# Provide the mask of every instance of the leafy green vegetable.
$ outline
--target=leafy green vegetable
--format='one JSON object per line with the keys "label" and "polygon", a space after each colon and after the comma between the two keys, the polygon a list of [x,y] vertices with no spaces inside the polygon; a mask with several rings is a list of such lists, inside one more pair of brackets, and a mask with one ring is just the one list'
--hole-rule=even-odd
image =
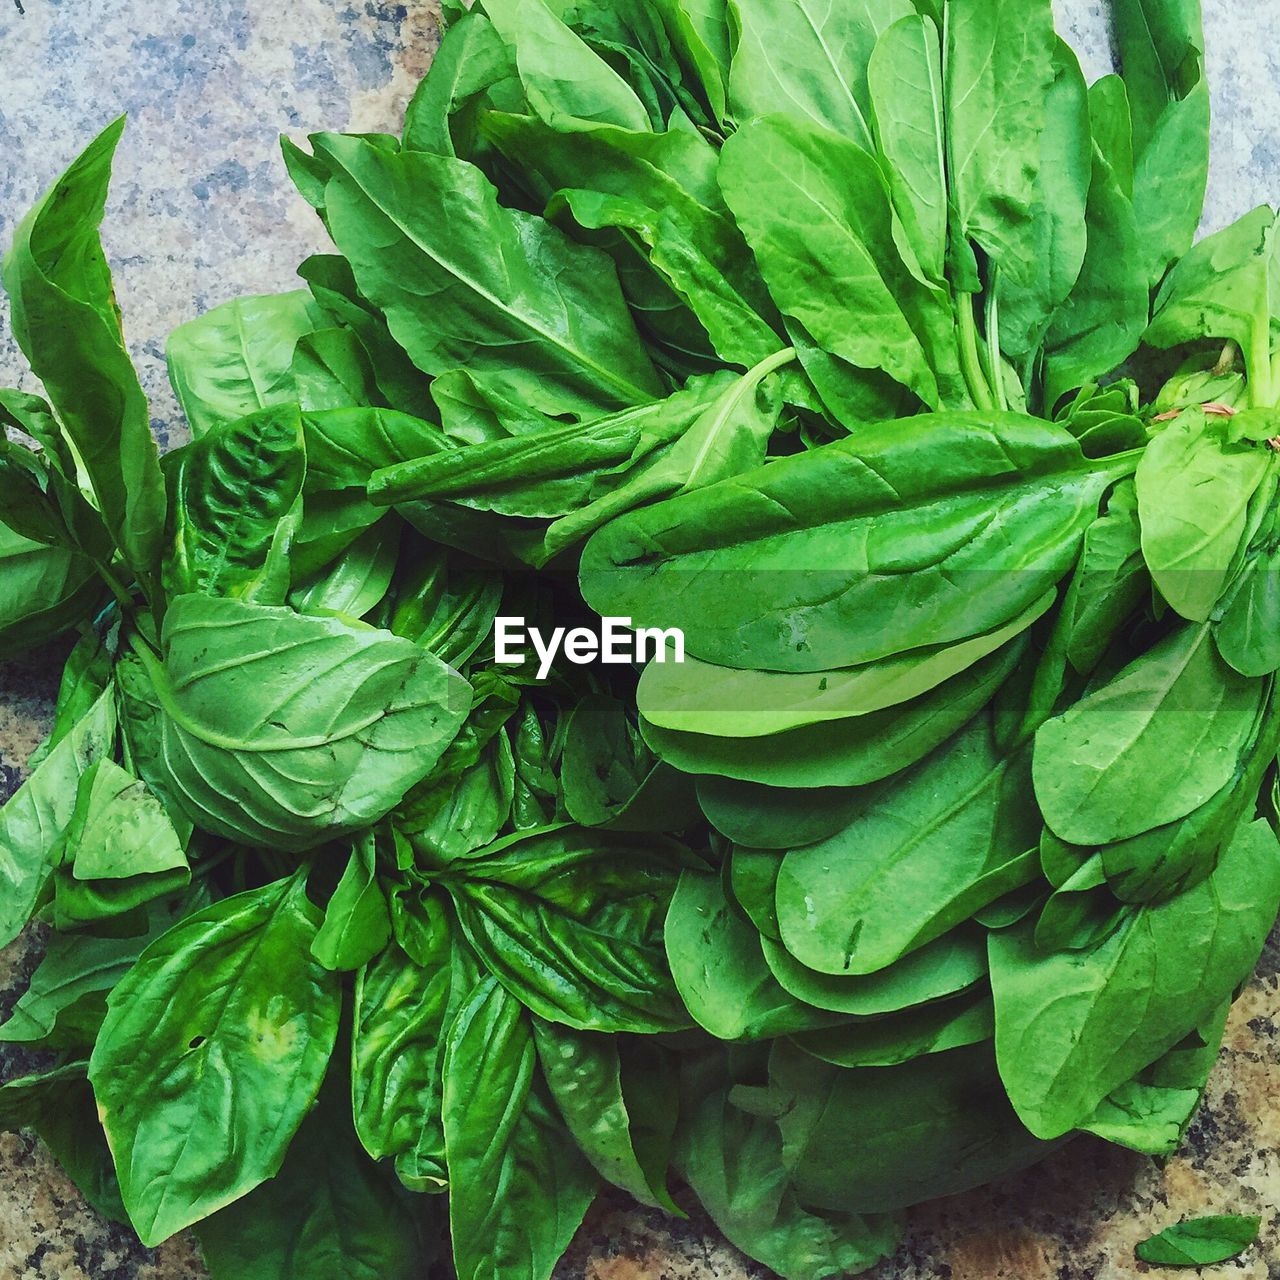
{"label": "leafy green vegetable", "polygon": [[153,582],[164,536],[165,488],[143,394],[125,349],[109,271],[97,229],[103,213],[112,158],[124,126],[123,117],[108,126],[19,225],[3,265],[3,283],[10,300],[13,333],[43,385],[83,465],[109,531],[144,588]]}
{"label": "leafy green vegetable", "polygon": [[465,718],[469,700],[467,686],[450,668],[408,641],[328,617],[305,617],[283,608],[185,594],[174,599],[165,619],[163,662],[142,646],[135,647],[136,664],[123,669],[126,698],[137,698],[156,719],[158,753],[142,771],[163,795],[172,795],[192,820],[231,839],[262,840],[281,848],[302,849],[382,818],[435,764]]}
{"label": "leafy green vegetable", "polygon": [[261,409],[290,404],[299,398],[294,373],[294,357],[299,341],[320,327],[320,311],[305,290],[291,293],[233,299],[178,327],[169,337],[166,350],[170,378],[193,435],[199,437],[215,427],[237,421]]}
{"label": "leafy green vegetable", "polygon": [[[283,162],[335,247],[300,264],[305,292],[232,300],[182,325],[168,341],[170,376],[194,438],[159,463],[97,232],[120,123],[106,129],[18,228],[3,273],[15,334],[44,393],[0,389],[0,655],[69,650],[50,736],[0,815],[0,944],[40,920],[49,948],[0,1038],[58,1058],[47,1070],[0,1086],[0,1126],[33,1128],[97,1206],[152,1244],[194,1225],[214,1279],[415,1278],[433,1268],[446,1219],[461,1280],[549,1280],[602,1180],[670,1215],[678,1177],[734,1243],[787,1280],[830,1280],[874,1266],[899,1240],[899,1209],[1018,1172],[1079,1130],[1154,1156],[1176,1152],[1206,1087],[1231,1005],[1280,909],[1276,815],[1280,282],[1275,212],[1263,208],[1193,248],[1209,167],[1204,45],[1197,0],[1113,0],[1119,72],[1090,85],[1043,0],[481,0],[445,3],[442,45],[396,136],[317,134]],[[1244,1247],[1257,1223],[1222,1220],[1167,1232],[1151,1256],[1196,1265]],[[635,657],[577,663],[600,616],[638,632]],[[563,641],[557,662],[507,660],[509,619]]]}
{"label": "leafy green vegetable", "polygon": [[340,1003],[338,984],[309,955],[319,916],[306,899],[303,879],[295,878],[225,900],[188,918],[150,946],[109,997],[107,1017],[90,1060],[89,1075],[120,1178],[123,1200],[142,1240],[154,1244],[246,1194],[278,1171],[289,1143],[316,1096],[336,1037]]}
{"label": "leafy green vegetable", "polygon": [[1141,1261],[1160,1266],[1197,1267],[1212,1265],[1229,1260],[1245,1250],[1257,1240],[1261,1224],[1259,1216],[1219,1215],[1186,1220],[1171,1226],[1141,1242],[1135,1247],[1135,1256]]}

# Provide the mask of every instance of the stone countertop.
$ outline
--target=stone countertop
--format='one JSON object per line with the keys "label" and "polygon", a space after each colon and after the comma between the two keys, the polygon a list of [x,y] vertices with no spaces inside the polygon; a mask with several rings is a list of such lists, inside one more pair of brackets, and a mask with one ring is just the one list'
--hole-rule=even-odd
{"label": "stone countertop", "polygon": [[[151,400],[154,428],[163,441],[182,428],[164,373],[163,336],[181,321],[229,297],[295,287],[295,264],[324,243],[317,221],[290,189],[275,143],[280,131],[395,129],[437,42],[433,0],[396,5],[360,0],[24,0],[26,12],[0,0],[0,119],[7,159],[0,173],[0,244],[7,245],[16,221],[92,135],[123,110],[131,119],[119,154],[105,232],[132,350]],[[1263,1244],[1212,1274],[1252,1280],[1280,1280],[1280,942],[1277,936],[1231,1018],[1222,1057],[1182,1152],[1163,1164],[1082,1138],[1028,1173],[916,1210],[902,1251],[871,1274],[874,1280],[1117,1280],[1149,1273],[1132,1259],[1136,1241],[1180,1218],[1211,1212],[1263,1213]],[[152,1251],[91,1212],[40,1146],[25,1136],[0,1135],[0,1280],[199,1280],[204,1275],[193,1243],[184,1235]],[[1214,160],[1206,228],[1217,228],[1280,193],[1280,13],[1273,1],[1205,0],[1209,67],[1215,106]],[[613,1197],[598,1204],[557,1274],[560,1280],[758,1280],[769,1273],[743,1259],[702,1219],[679,1225]],[[18,784],[27,757],[47,727],[58,662],[0,664],[0,800]],[[1059,0],[1061,26],[1093,77],[1109,68],[1105,5],[1101,0]],[[0,1015],[8,1009],[34,963],[39,939],[29,936],[0,953]],[[0,385],[24,385],[28,378],[0,313]],[[22,1069],[18,1056],[0,1051],[0,1076]]]}

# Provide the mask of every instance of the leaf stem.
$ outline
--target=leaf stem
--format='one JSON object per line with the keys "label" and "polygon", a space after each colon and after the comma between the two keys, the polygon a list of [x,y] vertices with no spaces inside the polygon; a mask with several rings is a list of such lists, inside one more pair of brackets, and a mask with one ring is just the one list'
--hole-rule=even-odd
{"label": "leaf stem", "polygon": [[1259,290],[1251,328],[1250,352],[1246,362],[1249,382],[1249,404],[1255,408],[1270,408],[1275,404],[1271,344],[1271,324],[1269,271],[1264,267],[1264,287]]}
{"label": "leaf stem", "polygon": [[996,411],[997,404],[983,371],[971,294],[958,293],[956,310],[958,326],[959,352],[962,369],[971,398],[978,409],[985,411]]}
{"label": "leaf stem", "polygon": [[95,557],[91,557],[94,567],[111,591],[121,608],[122,612],[132,615],[135,605],[132,597],[107,562]]}
{"label": "leaf stem", "polygon": [[999,335],[999,315],[998,292],[999,270],[993,263],[991,270],[991,278],[987,290],[985,348],[987,359],[986,364],[990,388],[994,394],[997,409],[1007,411],[1008,405],[1004,382]]}

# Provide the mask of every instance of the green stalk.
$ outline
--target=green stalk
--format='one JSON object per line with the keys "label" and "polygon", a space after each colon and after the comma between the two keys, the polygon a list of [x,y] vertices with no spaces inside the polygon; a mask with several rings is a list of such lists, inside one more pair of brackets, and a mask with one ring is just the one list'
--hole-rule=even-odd
{"label": "green stalk", "polygon": [[998,267],[993,265],[987,291],[986,322],[986,338],[985,347],[987,359],[986,364],[990,387],[994,394],[997,408],[1003,412],[1008,410],[1007,397],[1004,382],[999,338]]}
{"label": "green stalk", "polygon": [[983,370],[976,324],[971,295],[957,294],[957,312],[960,361],[971,399],[979,410],[991,412],[997,410],[997,404]]}
{"label": "green stalk", "polygon": [[99,575],[109,588],[123,612],[131,616],[135,607],[132,597],[107,563],[94,557],[92,562]]}
{"label": "green stalk", "polygon": [[1249,405],[1255,408],[1269,408],[1275,405],[1271,344],[1271,325],[1269,272],[1264,265],[1264,277],[1263,288],[1259,290],[1251,332],[1250,352],[1246,363],[1249,382]]}

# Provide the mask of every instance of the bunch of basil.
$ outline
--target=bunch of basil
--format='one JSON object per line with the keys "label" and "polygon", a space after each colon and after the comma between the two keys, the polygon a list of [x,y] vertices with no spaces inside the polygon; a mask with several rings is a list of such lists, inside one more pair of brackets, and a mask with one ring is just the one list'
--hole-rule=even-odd
{"label": "bunch of basil", "polygon": [[[458,6],[400,137],[319,134],[285,160],[338,250],[302,264],[306,292],[228,302],[173,333],[168,361],[194,439],[159,459],[97,235],[119,123],[94,142],[20,227],[3,269],[15,333],[48,397],[0,391],[0,653],[75,631],[50,738],[0,817],[0,942],[37,916],[53,926],[48,951],[0,1037],[57,1055],[46,1069],[0,1088],[0,1123],[36,1128],[93,1202],[153,1244],[194,1223],[215,1277],[420,1277],[447,1219],[462,1280],[546,1280],[603,1180],[674,1214],[672,1170],[735,1243],[789,1280],[819,1280],[864,1270],[896,1245],[902,1207],[1019,1169],[1081,1129],[1152,1154],[1177,1147],[1212,1066],[1233,991],[1250,973],[1280,904],[1273,765],[1280,742],[1279,372],[1271,350],[1280,307],[1275,215],[1264,209],[1192,249],[1206,186],[1208,108],[1196,0],[1114,0],[1122,73],[1088,85],[1043,0],[489,0]],[[494,660],[498,613],[558,626],[594,612],[685,632],[687,663],[558,670],[549,682]]]}

